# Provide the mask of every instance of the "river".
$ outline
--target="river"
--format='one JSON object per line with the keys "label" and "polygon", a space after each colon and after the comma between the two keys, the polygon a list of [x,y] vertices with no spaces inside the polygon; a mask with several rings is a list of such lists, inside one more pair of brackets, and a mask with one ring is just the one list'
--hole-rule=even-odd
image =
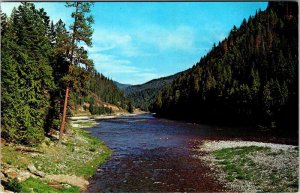
{"label": "river", "polygon": [[93,135],[101,139],[113,152],[113,156],[97,170],[96,174],[92,178],[86,192],[92,193],[99,192],[162,192],[187,191],[191,192],[196,191],[219,191],[226,190],[222,184],[218,183],[211,171],[207,166],[198,159],[193,157],[193,147],[205,139],[229,139],[250,140],[283,143],[297,143],[284,137],[279,137],[268,130],[256,130],[249,128],[228,128],[179,122],[155,118],[151,115],[140,115],[138,116],[131,116],[99,121],[99,124],[95,127],[87,129]]}

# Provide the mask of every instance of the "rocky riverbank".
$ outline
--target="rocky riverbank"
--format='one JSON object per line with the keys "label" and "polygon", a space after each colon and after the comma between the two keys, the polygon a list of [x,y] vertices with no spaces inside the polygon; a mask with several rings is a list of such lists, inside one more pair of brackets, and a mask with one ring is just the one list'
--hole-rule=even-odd
{"label": "rocky riverbank", "polygon": [[233,191],[254,192],[262,191],[265,192],[297,192],[298,188],[299,172],[298,174],[299,160],[298,146],[269,143],[242,141],[208,141],[201,142],[194,150],[194,157],[202,160],[207,164],[208,164],[221,183],[225,184],[226,188]]}
{"label": "rocky riverbank", "polygon": [[134,116],[144,114],[148,114],[149,112],[142,111],[138,109],[135,109],[133,113],[123,113],[119,114],[103,115],[90,115],[78,116],[74,116],[69,118],[71,126],[77,128],[87,128],[92,127],[97,125],[97,121],[102,120],[108,119],[112,119],[124,116]]}
{"label": "rocky riverbank", "polygon": [[78,128],[70,128],[64,136],[62,143],[58,143],[58,132],[53,131],[49,135],[41,145],[34,147],[28,147],[2,142],[1,147],[1,181],[0,192],[57,192],[78,192],[84,190],[88,184],[88,178],[92,176],[99,165],[105,161],[111,155],[111,151],[100,141],[96,138],[91,136],[85,131],[79,128],[87,127],[86,123],[82,124],[78,123]]}

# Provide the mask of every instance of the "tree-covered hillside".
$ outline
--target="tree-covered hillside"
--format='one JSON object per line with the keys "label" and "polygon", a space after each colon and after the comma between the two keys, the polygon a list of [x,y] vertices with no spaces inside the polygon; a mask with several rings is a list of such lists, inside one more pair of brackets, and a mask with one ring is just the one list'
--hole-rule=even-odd
{"label": "tree-covered hillside", "polygon": [[247,21],[245,18],[240,27],[234,26],[227,38],[222,41],[218,45],[214,45],[210,52],[188,71],[176,78],[172,85],[162,91],[156,98],[152,111],[156,112],[158,116],[190,120],[198,122],[207,122],[233,124],[251,124],[297,130],[298,120],[298,6],[296,2],[270,2],[266,11],[258,11],[254,17],[249,17]]}
{"label": "tree-covered hillside", "polygon": [[135,85],[129,86],[124,89],[126,95],[132,102],[134,107],[137,107],[142,109],[143,110],[147,111],[149,110],[149,106],[153,103],[157,94],[158,93],[165,87],[170,85],[175,78],[179,76],[180,73],[177,73],[177,74],[152,80],[143,84],[139,85]]}
{"label": "tree-covered hillside", "polygon": [[123,84],[116,81],[114,81],[114,83],[119,89],[124,90],[128,87],[132,85],[130,84]]}
{"label": "tree-covered hillside", "polygon": [[[72,15],[74,22],[68,30],[61,19],[56,24],[51,21],[44,9],[37,9],[33,3],[26,2],[14,9],[9,17],[1,12],[1,104],[2,108],[1,117],[1,137],[8,141],[13,142],[33,145],[42,141],[45,135],[50,129],[54,129],[58,130],[61,124],[64,106],[71,110],[73,105],[81,98],[89,96],[91,102],[97,98],[105,102],[114,104],[120,107],[124,108],[128,107],[124,93],[117,88],[112,81],[96,72],[92,61],[88,57],[88,52],[77,42],[84,41],[86,45],[91,46],[91,40],[93,19],[89,14],[91,3],[83,2],[67,3],[67,7],[71,8],[75,10]],[[90,103],[92,107],[90,110],[92,114],[105,113],[109,111]],[[69,95],[71,100],[65,100]],[[65,94],[70,91],[70,95]]]}

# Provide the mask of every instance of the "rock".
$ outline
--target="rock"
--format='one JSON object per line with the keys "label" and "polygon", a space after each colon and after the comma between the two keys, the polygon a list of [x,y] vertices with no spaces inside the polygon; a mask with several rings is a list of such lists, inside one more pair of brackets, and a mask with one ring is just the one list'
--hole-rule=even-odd
{"label": "rock", "polygon": [[28,178],[32,176],[32,174],[30,172],[26,171],[20,171],[17,177],[17,180],[20,182],[27,180]]}
{"label": "rock", "polygon": [[31,173],[41,177],[45,177],[45,173],[41,171],[38,171],[33,164],[29,164],[28,167],[28,169]]}
{"label": "rock", "polygon": [[39,156],[39,154],[35,153],[31,153],[31,157],[34,158]]}
{"label": "rock", "polygon": [[6,178],[5,177],[5,176],[1,171],[0,173],[0,179]]}
{"label": "rock", "polygon": [[29,164],[28,166],[28,170],[32,173],[36,172],[37,171],[36,167],[32,164]]}
{"label": "rock", "polygon": [[89,182],[82,177],[77,176],[73,175],[72,176],[60,174],[58,175],[48,175],[44,177],[49,180],[58,182],[63,183],[67,183],[76,186],[80,187],[80,190],[83,191],[84,191],[89,184]]}
{"label": "rock", "polygon": [[3,145],[7,144],[6,143],[6,140],[2,138],[0,140],[0,144]]}
{"label": "rock", "polygon": [[5,176],[9,178],[14,179],[16,178],[18,173],[15,169],[11,168],[8,169],[4,171]]}
{"label": "rock", "polygon": [[38,176],[43,177],[41,178],[45,177],[45,173],[41,171],[37,171],[35,174]]}
{"label": "rock", "polygon": [[67,184],[63,184],[63,188],[66,189],[72,188],[71,187],[71,185]]}
{"label": "rock", "polygon": [[48,182],[48,186],[52,187],[53,188],[58,190],[63,188],[63,185],[57,182],[55,182],[51,181],[53,182]]}
{"label": "rock", "polygon": [[5,189],[4,188],[2,184],[0,184],[0,192],[4,192]]}

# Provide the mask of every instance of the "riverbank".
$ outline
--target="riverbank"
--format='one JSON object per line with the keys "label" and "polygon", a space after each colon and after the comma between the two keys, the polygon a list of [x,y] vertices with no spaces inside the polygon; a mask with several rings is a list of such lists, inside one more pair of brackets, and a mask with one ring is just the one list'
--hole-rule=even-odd
{"label": "riverbank", "polygon": [[195,157],[205,162],[213,171],[220,183],[225,184],[226,188],[232,191],[253,192],[257,192],[261,191],[266,192],[297,192],[298,188],[299,172],[298,174],[299,160],[298,146],[268,143],[245,141],[216,141],[206,140],[196,147],[194,149],[194,157]]}
{"label": "riverbank", "polygon": [[69,118],[71,126],[77,128],[87,128],[95,126],[98,124],[97,121],[102,120],[118,118],[124,116],[134,116],[138,115],[149,114],[149,112],[147,112],[139,110],[136,110],[132,113],[121,113],[106,115],[88,115],[74,116]]}
{"label": "riverbank", "polygon": [[97,138],[92,136],[81,128],[89,126],[85,123],[78,123],[78,128],[73,127],[67,131],[61,144],[58,143],[58,132],[52,132],[41,145],[34,147],[28,147],[12,144],[8,144],[2,141],[1,148],[1,183],[0,192],[10,192],[8,191],[4,191],[3,188],[15,192],[67,192],[69,193],[83,191],[89,183],[88,180],[94,173],[99,165],[105,162],[111,155],[111,150],[106,147],[104,143]]}

